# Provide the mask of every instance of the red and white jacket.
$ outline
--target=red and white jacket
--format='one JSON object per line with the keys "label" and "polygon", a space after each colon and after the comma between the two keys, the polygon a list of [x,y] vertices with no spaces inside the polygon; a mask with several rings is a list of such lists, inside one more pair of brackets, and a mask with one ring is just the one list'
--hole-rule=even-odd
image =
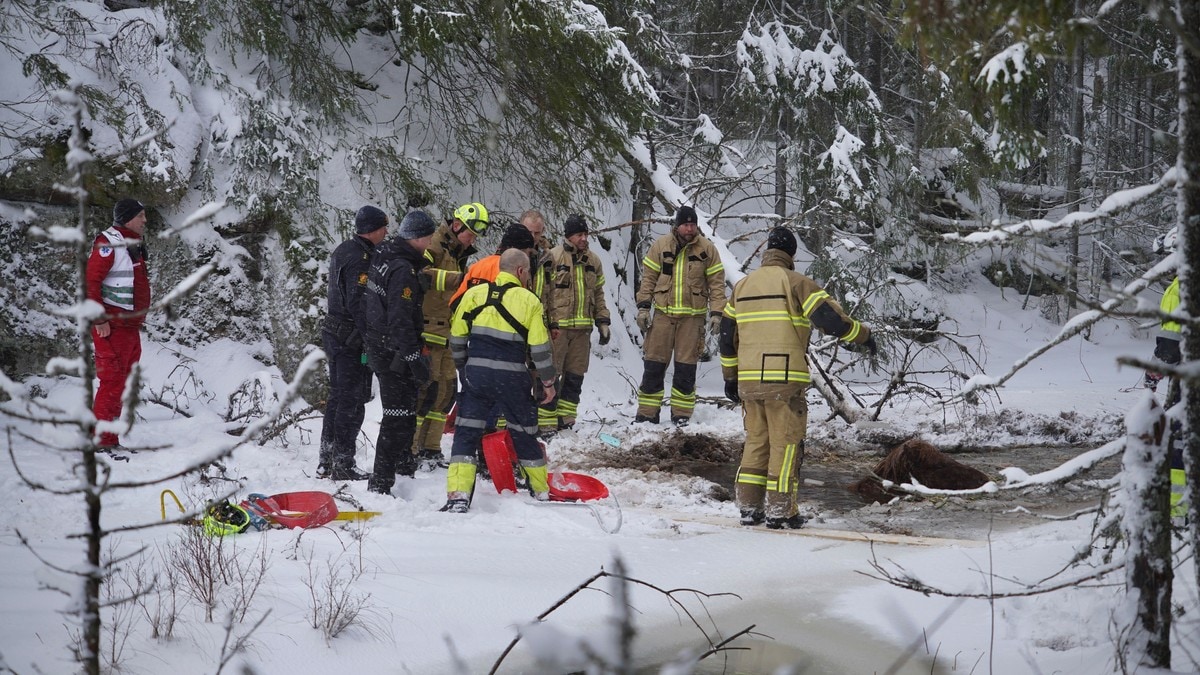
{"label": "red and white jacket", "polygon": [[145,314],[135,314],[149,308],[151,297],[144,247],[140,237],[130,230],[120,226],[113,226],[101,233],[95,240],[87,265],[87,298],[102,304],[109,319],[114,327],[139,327],[145,322]]}

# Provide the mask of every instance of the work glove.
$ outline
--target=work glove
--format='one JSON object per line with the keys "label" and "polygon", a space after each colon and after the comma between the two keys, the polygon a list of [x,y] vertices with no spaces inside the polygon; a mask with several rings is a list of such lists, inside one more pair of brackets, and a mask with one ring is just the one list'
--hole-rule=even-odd
{"label": "work glove", "polygon": [[714,312],[709,315],[708,326],[710,334],[716,336],[720,335],[722,315]]}
{"label": "work glove", "polygon": [[407,375],[413,378],[417,384],[423,384],[431,379],[431,364],[429,356],[417,352],[406,355],[397,353],[393,359],[391,365],[391,371],[401,375]]}
{"label": "work glove", "polygon": [[1162,374],[1152,370],[1146,370],[1144,377],[1144,387],[1150,389],[1151,391],[1155,391],[1159,383],[1163,378]]}
{"label": "work glove", "polygon": [[738,390],[738,380],[727,380],[724,384],[724,390],[726,398],[736,404],[741,402]]}
{"label": "work glove", "polygon": [[611,340],[611,331],[609,325],[598,325],[599,335],[599,345],[604,346]]}
{"label": "work glove", "polygon": [[638,313],[636,318],[636,322],[643,336],[647,334],[650,328],[651,322],[650,308],[639,308]]}
{"label": "work glove", "polygon": [[873,335],[871,335],[863,344],[869,351],[870,356],[874,358],[878,356],[878,348]]}
{"label": "work glove", "polygon": [[418,357],[410,362],[410,371],[414,379],[418,385],[424,385],[432,380],[431,357],[427,354],[419,354]]}

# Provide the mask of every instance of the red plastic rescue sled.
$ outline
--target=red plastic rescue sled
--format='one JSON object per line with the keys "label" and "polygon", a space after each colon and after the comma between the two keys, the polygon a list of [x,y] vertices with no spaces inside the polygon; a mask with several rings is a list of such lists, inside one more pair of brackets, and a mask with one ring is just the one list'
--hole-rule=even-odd
{"label": "red plastic rescue sled", "polygon": [[243,507],[258,515],[288,528],[299,528],[303,529],[319,527],[337,519],[338,510],[331,494],[318,491],[302,491],[278,494],[267,497],[252,495],[250,499],[242,503]]}
{"label": "red plastic rescue sled", "polygon": [[[499,493],[506,491],[517,492],[514,468],[518,466],[518,459],[512,441],[511,436],[506,429],[485,435],[482,442],[484,458],[493,483]],[[551,501],[570,502],[586,501],[602,499],[610,495],[607,487],[596,478],[582,474],[571,472],[558,472],[549,474],[549,496]]]}

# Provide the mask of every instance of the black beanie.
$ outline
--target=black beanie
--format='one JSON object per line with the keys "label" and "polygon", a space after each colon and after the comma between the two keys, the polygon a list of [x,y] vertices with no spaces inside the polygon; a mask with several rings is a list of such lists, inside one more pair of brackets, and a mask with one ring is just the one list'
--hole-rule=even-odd
{"label": "black beanie", "polygon": [[508,226],[503,235],[498,248],[498,252],[510,249],[528,250],[536,247],[536,243],[533,236],[525,226],[519,223],[513,223]]}
{"label": "black beanie", "polygon": [[113,220],[115,225],[123,226],[144,210],[144,205],[140,202],[131,198],[125,198],[118,201],[113,208]]}
{"label": "black beanie", "polygon": [[359,234],[369,234],[387,226],[387,215],[380,209],[371,205],[367,205],[360,208],[357,213],[355,219],[356,232]]}
{"label": "black beanie", "polygon": [[421,210],[418,210],[407,213],[401,221],[397,231],[397,237],[404,240],[410,240],[417,239],[431,235],[436,231],[436,227],[433,221],[428,214]]}
{"label": "black beanie", "polygon": [[690,223],[698,223],[698,220],[696,212],[693,207],[685,205],[679,207],[675,214],[674,224],[677,227],[683,224]]}
{"label": "black beanie", "polygon": [[782,227],[776,227],[769,232],[767,243],[767,250],[776,249],[785,253],[790,257],[794,257],[797,250],[797,241],[794,235],[789,229]]}
{"label": "black beanie", "polygon": [[588,232],[588,226],[583,216],[579,214],[571,214],[566,219],[564,227],[564,235],[568,238],[576,234]]}

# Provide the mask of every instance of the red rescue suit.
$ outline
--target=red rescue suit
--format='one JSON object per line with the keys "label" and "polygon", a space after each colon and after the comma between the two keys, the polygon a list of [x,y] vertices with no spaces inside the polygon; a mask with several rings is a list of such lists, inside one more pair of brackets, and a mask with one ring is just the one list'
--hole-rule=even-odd
{"label": "red rescue suit", "polygon": [[[151,297],[144,246],[139,235],[122,226],[112,226],[96,238],[87,264],[87,298],[103,305],[106,316],[96,324],[107,322],[111,330],[107,337],[101,337],[94,325],[92,331],[95,352],[96,374],[100,382],[92,411],[98,420],[115,420],[120,415],[125,384],[133,364],[138,362],[141,355],[140,332]],[[100,446],[117,446],[119,442],[117,434],[107,432],[100,435]]]}

